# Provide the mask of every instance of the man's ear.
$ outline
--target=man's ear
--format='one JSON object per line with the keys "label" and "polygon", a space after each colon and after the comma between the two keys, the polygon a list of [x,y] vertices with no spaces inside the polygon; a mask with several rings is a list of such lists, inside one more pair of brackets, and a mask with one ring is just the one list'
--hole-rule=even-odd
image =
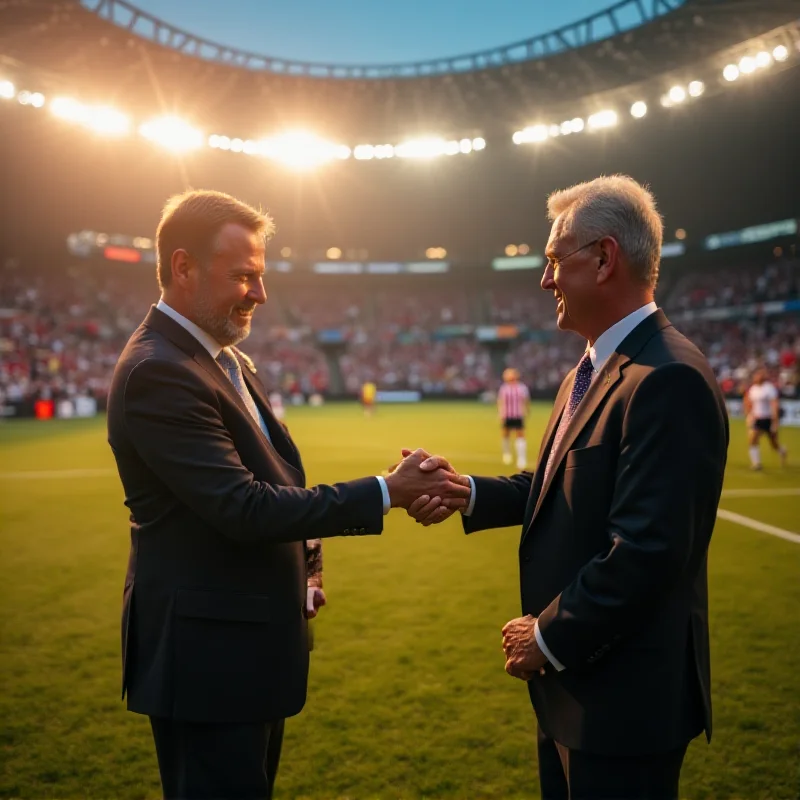
{"label": "man's ear", "polygon": [[610,237],[603,237],[598,243],[600,253],[597,265],[597,283],[602,284],[611,279],[619,265],[620,250],[619,245],[614,238]]}
{"label": "man's ear", "polygon": [[185,249],[176,249],[171,256],[171,268],[172,282],[176,285],[182,288],[186,288],[193,279],[193,275],[196,264],[195,260]]}

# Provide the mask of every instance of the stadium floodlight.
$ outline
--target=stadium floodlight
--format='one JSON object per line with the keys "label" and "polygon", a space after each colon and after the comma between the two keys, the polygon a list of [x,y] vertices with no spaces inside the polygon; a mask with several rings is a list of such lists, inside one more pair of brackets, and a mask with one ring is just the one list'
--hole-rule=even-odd
{"label": "stadium floodlight", "polygon": [[353,153],[354,158],[358,160],[370,160],[374,158],[374,152],[375,148],[371,145],[363,144],[362,145],[358,145],[354,148]]}
{"label": "stadium floodlight", "polygon": [[761,51],[756,55],[755,59],[757,67],[762,68],[767,67],[771,65],[773,60],[772,56],[769,52],[765,51]]}
{"label": "stadium floodlight", "polygon": [[739,68],[733,64],[729,64],[724,68],[723,73],[723,78],[727,81],[732,82],[738,79],[740,72]]}
{"label": "stadium floodlight", "polygon": [[202,146],[204,138],[201,132],[177,117],[167,116],[150,120],[142,124],[139,128],[140,134],[145,138],[173,152],[184,152],[196,149]]}
{"label": "stadium floodlight", "polygon": [[438,259],[444,259],[448,253],[444,247],[430,247],[426,249],[426,257],[431,260]]}
{"label": "stadium floodlight", "polygon": [[528,244],[523,243],[518,246],[518,253],[521,255],[526,255],[530,252],[530,248]]}
{"label": "stadium floodlight", "polygon": [[456,155],[461,152],[461,148],[459,142],[455,140],[451,140],[446,142],[445,149],[445,154],[449,156]]}
{"label": "stadium floodlight", "polygon": [[573,132],[572,129],[572,125],[571,121],[563,121],[560,126],[560,133],[565,136],[569,135]]}
{"label": "stadium floodlight", "polygon": [[57,117],[66,121],[82,125],[101,135],[118,136],[127,134],[130,129],[130,119],[125,115],[111,107],[103,106],[96,107],[85,105],[71,98],[65,97],[59,97],[50,102],[50,111]]}
{"label": "stadium floodlight", "polygon": [[618,116],[616,111],[608,109],[598,112],[589,116],[587,122],[589,130],[595,130],[603,128],[607,128],[615,126],[618,122]]}
{"label": "stadium floodlight", "polygon": [[739,62],[739,71],[743,74],[750,74],[756,70],[756,63],[755,59],[749,56],[744,56]]}
{"label": "stadium floodlight", "polygon": [[786,46],[782,45],[777,45],[772,52],[774,59],[781,62],[787,60],[789,55],[789,52]]}
{"label": "stadium floodlight", "polygon": [[395,153],[398,157],[403,158],[430,159],[445,154],[447,144],[444,139],[433,137],[410,140],[402,143],[395,147]]}
{"label": "stadium floodlight", "polygon": [[518,247],[514,244],[510,244],[505,247],[505,254],[509,257],[513,257],[517,255],[518,251]]}
{"label": "stadium floodlight", "polygon": [[337,247],[329,247],[326,252],[326,257],[331,260],[336,260],[341,258],[342,254],[342,250]]}
{"label": "stadium floodlight", "polygon": [[548,131],[549,137],[553,138],[557,137],[561,135],[561,126],[554,124],[549,126]]}
{"label": "stadium floodlight", "polygon": [[512,138],[518,144],[522,143],[539,142],[545,141],[548,137],[549,134],[547,126],[539,124],[540,125],[529,126],[516,134],[518,134],[516,139]]}
{"label": "stadium floodlight", "polygon": [[512,136],[512,140],[515,145],[523,144],[523,138],[522,131],[519,130],[514,132]]}
{"label": "stadium floodlight", "polygon": [[393,158],[395,154],[394,150],[394,146],[390,144],[384,144],[375,146],[374,151],[374,156],[378,159],[382,159]]}
{"label": "stadium floodlight", "polygon": [[648,109],[647,104],[643,101],[637,101],[632,104],[630,110],[630,114],[635,118],[643,118],[647,113]]}
{"label": "stadium floodlight", "polygon": [[[350,147],[346,145],[336,145],[334,152],[334,157],[339,160],[346,160],[350,158],[352,154],[352,151]],[[386,157],[393,157],[394,153],[394,149],[390,144],[385,146],[390,149],[390,153],[388,150]]]}
{"label": "stadium floodlight", "polygon": [[676,104],[681,103],[686,99],[687,95],[686,90],[682,87],[677,85],[672,87],[669,91],[668,95],[671,102]]}
{"label": "stadium floodlight", "polygon": [[486,142],[484,138],[480,137],[477,137],[472,140],[472,147],[474,151],[480,151],[486,149]]}
{"label": "stadium floodlight", "polygon": [[283,258],[290,258],[292,255],[292,251],[291,247],[285,246],[281,248],[280,253]]}
{"label": "stadium floodlight", "polygon": [[13,83],[7,80],[2,80],[0,83],[0,98],[10,100],[8,99],[13,99],[16,93],[16,89]]}
{"label": "stadium floodlight", "polygon": [[30,105],[36,108],[42,108],[45,104],[45,98],[43,94],[39,92],[35,92],[30,95]]}
{"label": "stadium floodlight", "polygon": [[688,92],[690,96],[695,98],[700,96],[704,93],[705,89],[705,85],[702,81],[696,80],[690,82],[688,86]]}
{"label": "stadium floodlight", "polygon": [[460,140],[459,145],[460,152],[464,154],[471,153],[473,148],[471,139],[464,138]]}
{"label": "stadium floodlight", "polygon": [[577,118],[577,117],[571,120],[571,127],[573,132],[579,132],[583,131],[585,126],[583,118]]}
{"label": "stadium floodlight", "polygon": [[106,136],[121,136],[129,133],[131,125],[129,117],[121,112],[113,108],[105,106],[98,107],[89,107],[84,125],[97,133]]}
{"label": "stadium floodlight", "polygon": [[340,145],[333,144],[305,131],[290,131],[270,138],[261,140],[258,144],[259,153],[266,157],[279,162],[291,168],[300,170],[309,169],[341,157],[343,153]]}
{"label": "stadium floodlight", "polygon": [[31,92],[27,90],[23,90],[18,93],[17,98],[18,102],[22,105],[29,105],[38,108],[42,108],[45,104],[45,99],[44,95],[38,92]]}
{"label": "stadium floodlight", "polygon": [[233,138],[231,142],[230,148],[232,152],[240,153],[243,152],[244,146],[244,141],[239,138]]}

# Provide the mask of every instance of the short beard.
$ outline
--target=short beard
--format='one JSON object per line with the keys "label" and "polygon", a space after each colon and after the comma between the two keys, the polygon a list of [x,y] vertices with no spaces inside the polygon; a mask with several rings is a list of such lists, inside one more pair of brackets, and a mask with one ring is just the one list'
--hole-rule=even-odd
{"label": "short beard", "polygon": [[214,310],[207,284],[203,282],[195,299],[193,311],[197,324],[224,347],[235,345],[247,338],[250,333],[251,323],[249,319],[244,326],[237,326],[228,315],[224,315]]}

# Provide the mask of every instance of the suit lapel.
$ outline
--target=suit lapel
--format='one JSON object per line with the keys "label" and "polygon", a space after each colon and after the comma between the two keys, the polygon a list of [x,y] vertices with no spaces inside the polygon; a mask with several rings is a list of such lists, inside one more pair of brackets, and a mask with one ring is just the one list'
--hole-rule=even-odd
{"label": "suit lapel", "polygon": [[[267,441],[257,422],[252,416],[230,379],[204,346],[184,328],[153,305],[144,323],[166,337],[194,359],[208,374],[211,378],[227,395],[251,425],[254,431],[285,465],[305,479],[299,454],[273,414],[259,381],[250,380],[250,368],[237,353],[246,383],[260,408],[262,415],[272,438],[271,442]],[[280,451],[276,444],[284,445]]]}
{"label": "suit lapel", "polygon": [[[523,532],[523,537],[537,516],[559,470],[561,464],[580,433],[590,421],[605,399],[621,379],[625,366],[636,357],[649,339],[659,331],[670,325],[666,315],[659,309],[639,324],[625,339],[607,361],[598,375],[596,375],[590,387],[578,406],[560,442],[546,481],[538,492],[536,503],[531,519]],[[562,412],[572,387],[574,371],[559,393]],[[554,418],[551,418],[548,441],[551,446],[555,433]],[[540,455],[537,473],[544,472],[542,463],[545,453],[549,454],[549,445]],[[566,396],[562,397],[565,385],[569,386]]]}
{"label": "suit lapel", "polygon": [[287,431],[274,414],[262,383],[256,376],[252,365],[245,359],[237,348],[233,348],[242,368],[244,380],[260,411],[267,427],[276,450],[291,464],[304,473],[299,452]]}

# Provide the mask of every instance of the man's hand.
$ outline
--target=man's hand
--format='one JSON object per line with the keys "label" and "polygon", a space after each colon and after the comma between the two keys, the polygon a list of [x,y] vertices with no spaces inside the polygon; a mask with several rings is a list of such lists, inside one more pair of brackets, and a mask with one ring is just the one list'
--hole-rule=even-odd
{"label": "man's hand", "polygon": [[[424,526],[441,523],[452,515],[459,508],[466,508],[469,504],[469,499],[465,505],[452,505],[451,501],[435,496],[423,495],[414,502],[407,510],[408,515]],[[419,465],[422,471],[430,472],[438,469],[442,469],[458,476],[459,482],[469,487],[469,480],[455,472],[448,460],[440,456],[431,456],[423,451],[426,459]],[[404,457],[411,455],[411,451],[403,449],[402,453]]]}
{"label": "man's hand", "polygon": [[514,619],[507,623],[502,630],[503,638],[503,649],[507,659],[505,668],[507,673],[512,676],[526,681],[530,680],[536,672],[543,674],[547,659],[540,649],[535,637],[535,628],[536,618],[529,615],[524,617]]}
{"label": "man's hand", "polygon": [[418,449],[414,451],[403,450],[405,458],[389,472],[385,478],[392,507],[410,508],[416,501],[424,496],[428,498],[439,498],[443,504],[452,509],[463,508],[467,506],[471,492],[469,480],[449,470],[434,465],[422,470],[421,465],[430,458],[424,450]]}
{"label": "man's hand", "polygon": [[307,619],[312,619],[316,617],[320,608],[326,604],[326,596],[321,586],[316,584],[311,580],[309,580],[307,591],[306,610],[306,615]]}

